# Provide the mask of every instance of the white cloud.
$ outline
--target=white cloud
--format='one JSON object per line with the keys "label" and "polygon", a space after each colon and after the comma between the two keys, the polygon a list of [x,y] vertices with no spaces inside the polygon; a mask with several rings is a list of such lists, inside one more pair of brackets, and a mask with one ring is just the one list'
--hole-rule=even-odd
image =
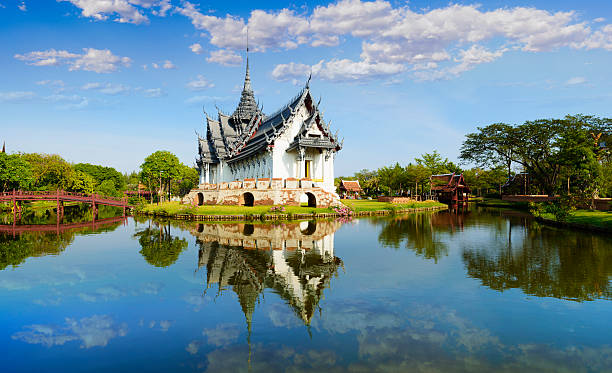
{"label": "white cloud", "polygon": [[15,103],[29,101],[35,98],[36,94],[31,91],[11,91],[9,92],[0,92],[0,102],[10,102]]}
{"label": "white cloud", "polygon": [[24,1],[23,0],[19,6],[18,4],[18,9],[24,12],[28,11],[27,10],[27,7]]}
{"label": "white cloud", "polygon": [[[197,95],[199,96],[194,96],[189,98],[185,100],[185,103],[190,105],[197,104],[216,102],[227,101],[234,100],[235,97],[228,97],[217,96]],[[197,298],[192,298],[195,299]]]}
{"label": "white cloud", "polygon": [[159,322],[160,330],[163,332],[167,332],[171,326],[173,322],[168,320],[163,320]]}
{"label": "white cloud", "polygon": [[207,337],[208,344],[218,346],[226,346],[234,342],[238,339],[240,332],[239,328],[234,324],[219,324],[216,328],[212,329],[203,329],[202,335]]}
{"label": "white cloud", "polygon": [[116,95],[129,92],[131,89],[130,87],[122,84],[104,83],[95,82],[91,83],[87,83],[80,88],[83,90],[93,90],[109,95]]}
{"label": "white cloud", "polygon": [[378,62],[372,63],[365,61],[354,61],[346,59],[333,59],[327,62],[322,60],[318,63],[311,66],[303,64],[290,63],[277,65],[272,72],[272,76],[277,80],[302,79],[306,79],[311,72],[313,76],[326,80],[333,81],[360,81],[362,80],[395,75],[402,72],[406,69],[402,64]]}
{"label": "white cloud", "polygon": [[135,1],[123,0],[114,0],[110,1],[106,0],[57,0],[60,1],[67,1],[71,3],[75,6],[81,9],[81,13],[83,17],[93,18],[97,20],[104,20],[108,19],[109,15],[117,15],[115,21],[123,23],[131,23],[138,24],[148,22],[148,18],[138,9],[132,5]]}
{"label": "white cloud", "polygon": [[189,46],[189,47],[192,52],[196,54],[201,54],[203,53],[203,49],[201,45],[199,43],[195,43]]}
{"label": "white cloud", "polygon": [[65,85],[65,83],[61,80],[40,80],[42,81],[38,81],[34,84],[41,85],[45,85],[59,87],[64,87]]}
{"label": "white cloud", "polygon": [[112,54],[112,53],[109,49],[101,50],[90,48],[85,48],[84,50],[86,53],[74,61],[70,68],[71,71],[76,70],[80,70],[91,71],[99,73],[109,73],[117,70],[118,66],[122,65],[128,67],[130,66],[132,60],[128,57],[120,57]]}
{"label": "white cloud", "polygon": [[61,61],[66,60],[78,58],[79,54],[70,53],[70,52],[63,50],[58,51],[54,49],[44,51],[36,51],[30,52],[26,54],[15,54],[14,58],[24,61],[30,65],[39,66],[51,66],[60,64]]}
{"label": "white cloud", "polygon": [[114,286],[108,286],[96,289],[94,292],[84,293],[80,293],[79,296],[83,301],[88,302],[97,302],[115,300],[120,298],[126,295],[124,291]]}
{"label": "white cloud", "polygon": [[[247,20],[230,14],[220,17],[201,13],[195,5],[185,0],[175,11],[189,18],[196,29],[201,30],[211,43],[227,53],[244,48],[248,23],[250,45],[254,51],[273,49],[293,49],[302,44],[309,44],[314,47],[335,46],[349,38],[361,40],[360,60],[351,60],[340,57],[322,63],[319,74],[322,79],[351,81],[398,74],[410,70],[428,70],[428,76],[449,77],[457,76],[481,63],[488,63],[500,57],[507,50],[519,50],[531,52],[542,52],[562,48],[585,49],[612,49],[612,25],[603,25],[595,30],[589,27],[590,22],[579,20],[576,12],[551,12],[533,7],[512,7],[486,10],[476,5],[464,5],[452,4],[445,7],[414,11],[408,6],[395,6],[389,1],[341,0],[330,4],[316,7],[312,12],[300,14],[288,9],[269,11],[254,9]],[[275,68],[277,79],[288,80],[297,68],[302,75],[304,67],[299,64],[284,63]],[[219,57],[212,52],[208,61],[220,63]]]}
{"label": "white cloud", "polygon": [[115,71],[121,66],[129,67],[132,60],[128,57],[122,57],[114,55],[110,50],[106,49],[102,50],[91,48],[84,48],[82,54],[71,53],[65,50],[59,50],[52,49],[44,51],[35,51],[24,54],[15,54],[14,58],[24,61],[29,65],[40,66],[55,66],[63,63],[68,64],[70,71],[78,70],[91,71],[99,73],[107,73]]}
{"label": "white cloud", "polygon": [[102,347],[106,346],[111,339],[127,335],[127,326],[125,323],[118,325],[109,315],[95,315],[78,320],[66,317],[64,326],[35,324],[26,326],[26,331],[18,332],[12,335],[12,339],[22,341],[31,344],[40,344],[47,347],[62,345],[71,341],[81,341],[81,348]]}
{"label": "white cloud", "polygon": [[189,82],[186,85],[190,90],[195,91],[200,91],[205,89],[214,87],[214,84],[206,79],[203,75],[198,75],[197,79]]}
{"label": "white cloud", "polygon": [[602,17],[598,17],[600,18],[595,18],[593,21],[597,23],[604,22],[606,19]]}
{"label": "white cloud", "polygon": [[572,77],[565,82],[565,85],[570,86],[585,84],[587,81],[588,80],[584,77]]}
{"label": "white cloud", "polygon": [[[174,69],[177,67],[169,60],[165,60],[165,61],[158,63],[152,63],[151,66],[156,69]],[[146,65],[144,67],[146,70]]]}
{"label": "white cloud", "polygon": [[210,51],[210,56],[206,60],[212,63],[217,63],[226,66],[234,66],[242,64],[242,57],[234,51],[225,49]]}
{"label": "white cloud", "polygon": [[143,89],[142,92],[143,92],[145,97],[154,98],[165,96],[167,94],[160,88],[152,88],[150,89]]}
{"label": "white cloud", "polygon": [[200,346],[201,343],[199,341],[195,340],[193,341],[192,341],[187,345],[186,350],[188,352],[192,355],[194,355],[198,353]]}
{"label": "white cloud", "polygon": [[46,101],[55,102],[80,102],[85,98],[81,96],[77,95],[68,95],[58,94],[54,94],[52,95],[47,96],[44,98]]}

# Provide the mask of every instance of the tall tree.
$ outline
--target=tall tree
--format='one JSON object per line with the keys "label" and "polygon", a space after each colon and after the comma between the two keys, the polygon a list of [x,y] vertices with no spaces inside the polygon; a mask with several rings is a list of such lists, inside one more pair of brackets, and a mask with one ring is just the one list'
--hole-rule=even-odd
{"label": "tall tree", "polygon": [[115,189],[120,190],[125,189],[125,180],[123,175],[114,168],[110,167],[85,163],[79,163],[72,166],[76,171],[80,171],[85,173],[93,177],[98,185],[102,183],[107,180],[112,180]]}
{"label": "tall tree", "polygon": [[[521,125],[513,126],[497,124],[482,128],[478,128],[479,132],[468,135],[462,147],[461,158],[466,161],[472,161],[478,164],[499,164],[503,159],[509,171],[512,163],[520,165],[529,174],[531,179],[548,195],[553,195],[560,190],[560,175],[569,173],[575,173],[588,167],[583,161],[588,158],[596,157],[597,148],[589,138],[589,134],[609,133],[612,129],[611,120],[579,115],[568,116],[563,119],[543,119],[532,121],[527,121]],[[593,185],[598,182],[593,176],[596,170],[592,169],[589,176],[585,176],[582,180],[590,180]]]}
{"label": "tall tree", "polygon": [[517,139],[514,132],[514,128],[510,125],[502,123],[498,123],[483,127],[478,127],[478,132],[466,135],[466,139],[462,144],[460,158],[465,161],[473,163],[483,168],[494,167],[498,165],[506,166],[508,178],[511,176],[511,168],[517,143]]}
{"label": "tall tree", "polygon": [[74,171],[69,163],[58,155],[52,154],[54,155],[35,153],[27,153],[21,154],[21,158],[28,162],[31,166],[34,179],[34,187],[43,190],[64,189],[68,189],[72,181]]}
{"label": "tall tree", "polygon": [[164,196],[169,187],[171,180],[176,179],[180,174],[180,163],[177,157],[169,151],[156,151],[147,157],[141,165],[141,179],[148,185],[151,192],[154,184],[158,187],[158,196]]}
{"label": "tall tree", "polygon": [[0,153],[0,191],[6,191],[14,189],[29,189],[32,185],[34,181],[30,164],[17,155],[11,155],[1,152]]}

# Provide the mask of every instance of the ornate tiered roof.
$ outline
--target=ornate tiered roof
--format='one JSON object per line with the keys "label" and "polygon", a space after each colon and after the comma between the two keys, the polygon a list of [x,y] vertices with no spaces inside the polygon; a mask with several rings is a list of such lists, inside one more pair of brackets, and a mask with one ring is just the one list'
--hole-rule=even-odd
{"label": "ornate tiered roof", "polygon": [[[331,133],[328,125],[324,122],[322,113],[314,102],[309,87],[310,78],[302,91],[287,104],[273,114],[265,116],[257,104],[254,95],[251,84],[248,57],[247,53],[247,60],[244,84],[239,103],[232,115],[227,115],[218,110],[218,116],[216,120],[206,114],[207,128],[206,138],[199,137],[199,156],[198,164],[207,163],[217,163],[221,160],[231,163],[239,161],[274,147],[275,140],[281,135],[291,122],[301,105],[305,105],[309,115],[303,123],[298,135],[294,138],[287,150],[291,150],[299,147],[313,147],[339,151],[342,147],[337,135]],[[317,135],[308,134],[313,130],[317,131]]]}

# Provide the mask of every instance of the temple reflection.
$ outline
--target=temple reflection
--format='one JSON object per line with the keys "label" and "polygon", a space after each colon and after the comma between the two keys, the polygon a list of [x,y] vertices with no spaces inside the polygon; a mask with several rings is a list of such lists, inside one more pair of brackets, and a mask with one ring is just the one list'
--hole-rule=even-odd
{"label": "temple reflection", "polygon": [[260,297],[266,289],[270,289],[284,300],[305,325],[309,326],[314,313],[318,308],[325,288],[329,287],[331,278],[337,275],[338,267],[342,265],[342,260],[334,256],[334,233],[342,223],[331,221],[309,221],[308,222],[277,224],[198,224],[193,234],[197,237],[197,243],[200,247],[199,254],[198,269],[206,266],[206,290],[217,287],[217,297],[230,288],[237,294],[239,302],[245,315],[249,333],[251,330],[252,316]]}

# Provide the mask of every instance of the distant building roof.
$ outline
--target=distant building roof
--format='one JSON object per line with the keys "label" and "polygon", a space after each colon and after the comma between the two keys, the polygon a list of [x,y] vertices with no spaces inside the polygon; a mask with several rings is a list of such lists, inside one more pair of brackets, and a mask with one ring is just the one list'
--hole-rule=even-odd
{"label": "distant building roof", "polygon": [[359,184],[359,180],[341,180],[341,182],[339,188],[341,190],[353,192],[361,192],[362,190]]}
{"label": "distant building roof", "polygon": [[469,192],[470,189],[464,179],[463,174],[457,174],[454,173],[450,174],[430,175],[431,191],[451,192],[458,188]]}

